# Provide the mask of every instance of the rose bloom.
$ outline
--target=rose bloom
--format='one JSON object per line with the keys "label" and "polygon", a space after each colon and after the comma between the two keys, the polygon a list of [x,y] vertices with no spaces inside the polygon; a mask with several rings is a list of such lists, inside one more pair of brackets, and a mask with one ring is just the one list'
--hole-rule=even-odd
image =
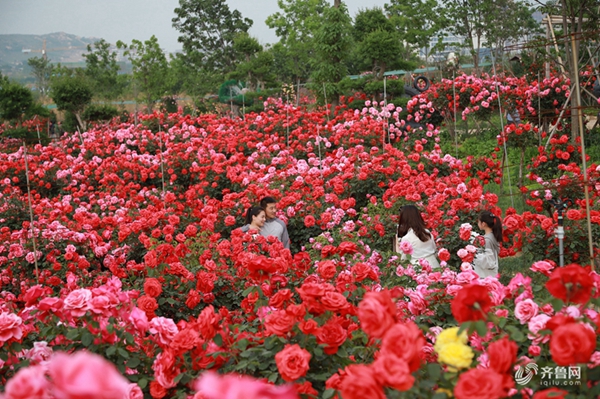
{"label": "rose bloom", "polygon": [[545,261],[537,261],[531,266],[530,270],[543,273],[544,274],[548,276],[550,275],[550,271],[554,270],[554,266],[549,262]]}
{"label": "rose bloom", "polygon": [[45,374],[45,369],[41,366],[31,366],[20,369],[6,384],[5,393],[5,399],[44,399],[48,398],[48,392],[49,384]]}
{"label": "rose bloom", "polygon": [[451,255],[449,251],[447,249],[443,248],[439,250],[438,255],[439,259],[442,261],[448,262],[450,259]]}
{"label": "rose bloom", "polygon": [[586,303],[590,299],[594,283],[588,271],[576,264],[572,264],[561,268],[554,270],[546,284],[546,287],[551,295],[566,302],[572,302],[582,304]]}
{"label": "rose bloom", "polygon": [[340,383],[339,389],[344,399],[386,399],[382,386],[378,383],[374,368],[361,364],[356,364],[345,367],[345,373]]}
{"label": "rose bloom", "polygon": [[438,360],[443,363],[449,365],[449,370],[454,371],[467,368],[471,365],[474,354],[472,349],[468,346],[455,342],[444,344],[439,350],[436,350],[438,354]]}
{"label": "rose bloom", "polygon": [[381,291],[379,292],[367,292],[358,307],[358,315],[362,329],[370,336],[374,338],[382,338],[385,334],[396,322],[396,308],[391,298],[389,291]]}
{"label": "rose bloom", "polygon": [[129,382],[119,373],[114,365],[100,356],[86,352],[78,352],[72,355],[61,353],[55,354],[50,361],[48,368],[48,373],[53,384],[52,393],[56,398],[71,399],[122,399],[127,397],[129,393]]}
{"label": "rose bloom", "polygon": [[469,284],[464,286],[456,295],[451,304],[452,313],[459,323],[470,321],[485,320],[488,312],[492,306],[492,300],[489,294],[488,288],[480,285]]}
{"label": "rose bloom", "polygon": [[413,252],[413,248],[410,242],[406,241],[401,241],[400,246],[400,251],[405,254],[407,255],[411,255]]}
{"label": "rose bloom", "polygon": [[373,364],[372,367],[375,372],[376,378],[381,385],[389,387],[399,391],[405,391],[410,389],[413,385],[415,380],[411,373],[407,363],[393,354],[389,353],[380,353],[380,354]]}
{"label": "rose bloom", "polygon": [[267,334],[271,335],[275,335],[283,337],[292,330],[296,322],[295,317],[284,310],[276,310],[266,316],[264,323]]}
{"label": "rose bloom", "polygon": [[326,292],[324,296],[320,299],[323,306],[326,310],[336,311],[349,308],[350,306],[346,298],[343,294],[336,292]]}
{"label": "rose bloom", "polygon": [[503,389],[504,381],[503,376],[490,369],[479,369],[475,368],[467,371],[461,374],[454,390],[454,394],[457,399],[498,399],[506,396]]}
{"label": "rose bloom", "polygon": [[162,345],[167,346],[171,343],[172,340],[179,331],[177,326],[172,319],[168,318],[160,317],[155,317],[149,322],[150,327],[149,332],[154,335],[157,342]]}
{"label": "rose bloom", "polygon": [[531,299],[526,299],[517,303],[515,307],[514,313],[516,318],[523,324],[527,323],[530,319],[538,314],[539,310],[539,306]]}
{"label": "rose bloom", "polygon": [[18,340],[22,338],[23,332],[22,323],[23,323],[21,318],[15,314],[6,312],[2,312],[0,315],[0,345],[5,342],[13,338]]}
{"label": "rose bloom", "polygon": [[162,286],[160,282],[155,278],[147,278],[143,286],[145,294],[151,297],[155,298],[159,296],[162,292]]}
{"label": "rose bloom", "polygon": [[468,341],[468,337],[466,331],[461,332],[460,336],[457,335],[459,327],[452,327],[444,330],[438,334],[436,338],[434,347],[437,352],[445,345],[449,343],[459,343],[465,345]]}
{"label": "rose bloom", "polygon": [[282,377],[285,381],[292,382],[306,375],[309,368],[309,363],[311,356],[309,352],[302,348],[297,344],[292,345],[287,344],[282,351],[278,352],[275,356],[275,359],[278,370]]}
{"label": "rose bloom", "polygon": [[518,348],[517,344],[506,337],[503,338],[490,344],[487,349],[490,367],[501,374],[509,373],[513,364],[516,362],[516,359]]}
{"label": "rose bloom", "polygon": [[333,318],[330,318],[317,332],[317,342],[320,344],[325,344],[326,346],[324,350],[325,353],[331,355],[337,353],[338,348],[345,342],[348,335],[347,331]]}
{"label": "rose bloom", "polygon": [[406,361],[409,367],[411,373],[415,371],[420,367],[421,361],[421,351],[426,342],[421,330],[412,321],[405,323],[399,323],[392,326],[383,337],[381,352],[389,352]]}
{"label": "rose bloom", "polygon": [[206,372],[195,382],[194,386],[200,395],[193,398],[201,399],[237,399],[241,398],[248,399],[299,399],[292,386],[274,386],[262,381],[256,380],[250,377],[232,374],[221,376],[214,372]]}
{"label": "rose bloom", "polygon": [[92,298],[92,292],[87,289],[78,289],[73,291],[68,294],[64,301],[64,307],[66,310],[70,310],[72,315],[76,317],[80,317],[84,315],[89,308],[89,302]]}
{"label": "rose bloom", "polygon": [[322,278],[326,280],[330,279],[334,277],[337,271],[336,265],[333,261],[325,260],[326,261],[321,261],[318,263],[317,270],[319,274]]}
{"label": "rose bloom", "polygon": [[595,349],[596,345],[596,336],[592,329],[585,325],[580,323],[567,323],[555,329],[552,334],[550,340],[550,351],[553,361],[560,366],[568,366],[580,363],[587,363]]}

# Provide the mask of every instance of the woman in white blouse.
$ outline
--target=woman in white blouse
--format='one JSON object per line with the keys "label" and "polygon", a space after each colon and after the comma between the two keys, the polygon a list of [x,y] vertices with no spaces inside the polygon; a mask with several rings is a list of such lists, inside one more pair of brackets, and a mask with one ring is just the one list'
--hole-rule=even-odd
{"label": "woman in white blouse", "polygon": [[[399,218],[399,222],[396,240],[399,241],[397,246],[398,251],[402,245],[402,242],[408,242],[412,245],[411,263],[417,265],[421,259],[426,260],[432,268],[439,268],[440,265],[437,259],[437,248],[433,236],[426,228],[425,223],[418,209],[413,205],[407,205],[401,208]],[[402,259],[406,259],[406,255],[402,254]]]}

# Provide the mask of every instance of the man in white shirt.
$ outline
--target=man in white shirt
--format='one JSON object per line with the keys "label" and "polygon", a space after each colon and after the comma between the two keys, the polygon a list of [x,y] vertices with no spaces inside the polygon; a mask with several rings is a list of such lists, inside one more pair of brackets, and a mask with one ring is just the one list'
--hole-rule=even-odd
{"label": "man in white shirt", "polygon": [[276,216],[277,206],[277,202],[273,197],[267,196],[260,200],[260,206],[265,210],[266,216],[266,221],[260,231],[260,234],[265,237],[274,236],[283,244],[284,248],[290,249],[289,237],[286,225],[283,221]]}

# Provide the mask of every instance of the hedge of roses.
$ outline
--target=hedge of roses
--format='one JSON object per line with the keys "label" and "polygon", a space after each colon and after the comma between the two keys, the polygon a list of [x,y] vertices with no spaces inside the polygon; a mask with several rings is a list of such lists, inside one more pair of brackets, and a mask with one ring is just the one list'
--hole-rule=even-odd
{"label": "hedge of roses", "polygon": [[[235,120],[213,116],[145,115],[142,124],[115,123],[63,138],[49,145],[28,147],[26,176],[23,146],[0,152],[0,285],[0,373],[7,398],[31,397],[181,398],[292,397],[394,398],[399,397],[472,397],[543,396],[549,388],[539,374],[525,385],[516,384],[513,373],[534,361],[539,367],[563,367],[580,371],[578,384],[559,388],[584,398],[599,394],[598,316],[600,277],[587,266],[577,264],[579,251],[568,252],[569,267],[556,268],[553,251],[556,216],[542,211],[538,199],[556,194],[557,181],[581,182],[581,170],[569,163],[556,175],[538,179],[539,189],[526,213],[499,209],[497,196],[486,190],[486,185],[501,178],[500,163],[492,158],[462,161],[440,151],[439,127],[431,123],[415,129],[399,118],[400,108],[370,102],[362,112],[340,108],[332,119],[326,111],[301,109],[270,99],[262,113]],[[503,216],[505,231],[501,256],[513,256],[531,244],[548,250],[505,285],[494,278],[480,280],[469,267],[478,248],[470,242],[472,226],[483,208]],[[397,209],[406,203],[418,203],[437,240],[442,268],[434,271],[426,264],[412,265],[391,252]],[[287,222],[292,244],[291,252],[275,240],[241,233],[244,210],[267,194],[278,198],[281,218]],[[585,216],[585,202],[578,198],[565,217],[576,226]],[[596,187],[590,205],[595,230],[600,223]],[[27,177],[31,187],[33,226],[29,223]],[[408,105],[411,118],[423,122],[421,112]],[[427,106],[427,97],[442,85],[413,100]],[[589,165],[590,176],[597,177],[597,164]],[[456,81],[481,82],[461,77]]]}

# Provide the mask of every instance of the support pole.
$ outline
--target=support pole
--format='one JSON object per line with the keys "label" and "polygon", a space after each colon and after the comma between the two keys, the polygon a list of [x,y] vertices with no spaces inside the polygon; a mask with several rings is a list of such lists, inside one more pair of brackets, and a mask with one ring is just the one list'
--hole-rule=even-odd
{"label": "support pole", "polygon": [[579,82],[579,67],[577,55],[577,51],[575,33],[571,34],[571,42],[574,71],[573,75],[574,75],[576,94],[575,98],[579,124],[579,132],[581,144],[581,151],[584,185],[585,204],[587,224],[589,253],[592,270],[595,268],[591,222],[589,190],[589,183],[587,171],[586,153],[585,148],[582,111],[581,108],[581,94]]}
{"label": "support pole", "polygon": [[23,141],[24,155],[24,160],[26,171],[26,178],[28,197],[28,203],[30,219],[30,227],[31,235],[33,246],[34,260],[36,280],[39,285],[39,271],[37,257],[37,247],[35,235],[34,223],[32,206],[32,202],[30,185],[29,174],[29,170],[27,156],[27,148],[25,140]]}

